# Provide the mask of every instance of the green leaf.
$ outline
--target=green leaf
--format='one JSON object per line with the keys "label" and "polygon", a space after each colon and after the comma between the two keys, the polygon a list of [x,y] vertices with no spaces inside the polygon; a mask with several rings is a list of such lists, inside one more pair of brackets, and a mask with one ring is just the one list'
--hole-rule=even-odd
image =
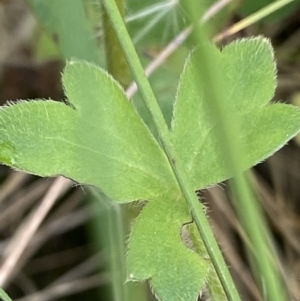
{"label": "green leaf", "polygon": [[196,300],[200,292],[205,285],[209,272],[209,263],[185,245],[181,237],[184,233],[181,229],[183,224],[191,222],[191,218],[185,202],[181,197],[177,197],[173,194],[166,194],[154,200],[145,206],[137,219],[135,226],[132,230],[129,242],[127,259],[128,271],[128,280],[133,281],[142,281],[150,278],[150,284],[155,294],[159,300],[186,301],[192,301]]}
{"label": "green leaf", "polygon": [[24,102],[6,107],[0,111],[0,142],[1,160],[6,164],[25,171],[43,176],[53,176],[61,174],[83,184],[93,185],[103,190],[103,192],[116,201],[130,201],[142,199],[151,199],[161,194],[167,187],[177,189],[176,183],[166,158],[158,144],[135,111],[122,90],[114,80],[106,73],[96,66],[80,62],[70,62],[64,71],[63,80],[67,95],[72,107],[59,102],[49,101],[36,101]]}
{"label": "green leaf", "polygon": [[[93,185],[103,190],[105,194],[117,201],[152,200],[141,213],[131,235],[128,256],[128,263],[131,279],[145,280],[151,278],[150,283],[158,297],[164,301],[170,300],[174,292],[188,301],[195,300],[206,280],[208,273],[207,262],[185,246],[180,236],[182,224],[191,221],[188,209],[179,191],[166,158],[158,144],[126,98],[121,88],[107,73],[93,65],[79,62],[70,62],[64,70],[63,82],[70,105],[52,101],[37,101],[23,102],[3,108],[0,112],[0,146],[1,160],[6,164],[25,171],[44,176],[51,176],[62,174],[82,184]],[[146,255],[149,254],[150,266],[144,264]],[[177,288],[176,292],[172,288],[175,284]],[[178,274],[187,276],[177,278]],[[159,252],[156,246],[161,246]],[[149,239],[153,233],[153,240]],[[172,192],[166,195],[166,191]]]}
{"label": "green leaf", "polygon": [[[145,205],[132,230],[129,241],[127,258],[128,270],[128,280],[142,281],[148,279],[158,298],[163,301],[194,301],[207,282],[212,295],[222,298],[219,283],[214,280],[215,276],[200,238],[193,235],[195,229],[192,224],[186,227],[182,225],[191,223],[189,212],[165,155],[117,83],[102,69],[87,63],[71,61],[63,72],[63,83],[68,100],[67,104],[50,100],[22,102],[4,107],[0,112],[0,160],[7,165],[42,176],[53,176],[61,174],[80,183],[98,187],[108,196],[118,202],[141,200],[152,201]],[[275,70],[272,48],[264,38],[238,41],[229,45],[220,52],[215,46],[209,46],[223,77],[220,83],[225,90],[224,103],[233,117],[228,121],[239,127],[237,139],[243,148],[243,171],[269,156],[300,130],[300,112],[294,107],[283,104],[269,104],[275,90]],[[205,89],[205,80],[200,79],[196,71],[197,55],[196,50],[189,59],[182,75],[175,104],[171,134],[179,159],[183,161],[195,190],[226,179],[234,175],[227,167],[226,158],[219,140],[219,122],[212,119],[212,108],[207,103],[210,99],[210,92]],[[186,233],[189,249],[184,243]]]}
{"label": "green leaf", "polygon": [[79,59],[84,59],[93,62],[98,62],[98,50],[97,41],[92,26],[85,13],[84,7],[81,0],[53,0],[49,1],[33,0],[27,0],[40,22],[47,32],[58,45],[59,49],[66,59],[70,59],[75,57]]}
{"label": "green leaf", "polygon": [[[239,126],[237,139],[243,151],[243,160],[242,171],[247,169],[268,157],[281,147],[299,131],[300,119],[299,110],[292,106],[281,104],[268,104],[273,97],[276,83],[275,77],[276,73],[272,48],[268,40],[261,38],[247,39],[234,42],[225,47],[221,53],[215,46],[209,46],[222,76],[222,82],[219,83],[225,92],[224,101],[230,114],[230,120],[233,128]],[[227,157],[224,153],[219,137],[219,130],[220,126],[217,121],[213,119],[214,115],[209,104],[210,94],[205,88],[205,80],[201,80],[196,72],[197,56],[197,50],[188,60],[181,78],[175,104],[172,125],[172,134],[175,147],[179,153],[189,174],[195,190],[220,182],[233,176],[233,172],[228,168]]]}

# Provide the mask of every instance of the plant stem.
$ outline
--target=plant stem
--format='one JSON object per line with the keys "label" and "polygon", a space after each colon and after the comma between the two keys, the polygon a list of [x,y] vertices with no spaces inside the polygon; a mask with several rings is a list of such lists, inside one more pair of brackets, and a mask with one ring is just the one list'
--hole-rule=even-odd
{"label": "plant stem", "polygon": [[[110,247],[110,263],[111,267],[113,296],[115,301],[129,301],[146,300],[146,285],[135,286],[130,283],[124,283],[126,278],[126,265],[124,257],[125,252],[125,241],[124,237],[128,236],[130,225],[132,221],[132,217],[129,213],[129,209],[119,204],[116,204],[108,199],[104,201],[104,209],[109,216],[107,220],[108,234],[108,244]],[[131,73],[122,49],[118,39],[111,24],[111,22],[105,10],[103,10],[102,19],[104,35],[104,45],[106,57],[107,70],[122,86],[125,90],[131,82]],[[117,7],[123,19],[124,18],[125,12],[125,0],[116,0]],[[100,194],[98,198],[102,198]]]}
{"label": "plant stem", "polygon": [[233,127],[231,122],[226,121],[233,118],[232,114],[227,110],[226,106],[222,100],[224,93],[222,90],[221,76],[205,44],[205,33],[202,28],[198,26],[196,10],[194,0],[186,0],[188,5],[191,21],[194,26],[193,38],[199,47],[199,55],[197,59],[198,72],[201,77],[206,79],[206,92],[209,93],[208,103],[213,114],[214,120],[218,120],[220,125],[218,138],[223,144],[225,161],[236,176],[233,180],[233,188],[235,196],[233,200],[243,225],[250,239],[251,244],[255,247],[255,252],[252,253],[255,264],[257,278],[266,299],[266,300],[279,301],[288,300],[286,289],[280,276],[276,265],[276,261],[271,243],[270,235],[262,213],[261,209],[250,188],[246,178],[240,172],[243,160],[241,145],[237,140],[238,134],[238,130],[242,121],[237,118],[234,121],[235,126]]}
{"label": "plant stem", "polygon": [[[113,29],[112,25],[108,16],[105,10],[104,10],[102,15],[102,19],[104,35],[104,45],[106,56],[107,69],[110,74],[125,88],[129,85],[131,81],[131,77],[130,70],[127,63],[124,53],[121,47],[118,39]],[[119,11],[123,19],[125,10],[125,5],[124,0],[115,0]]]}
{"label": "plant stem", "polygon": [[12,301],[12,300],[2,288],[0,288],[0,299],[2,299],[4,301]]}
{"label": "plant stem", "polygon": [[[158,67],[164,63],[169,56],[183,44],[190,35],[192,31],[192,26],[189,26],[183,30],[163,49],[150,63],[145,70],[145,74],[147,75],[148,79]],[[227,5],[233,1],[231,0],[219,0],[210,7],[201,18],[200,23],[205,23],[218,13]],[[130,98],[137,92],[137,86],[135,82],[134,82],[127,88],[126,93],[127,97]]]}
{"label": "plant stem", "polygon": [[215,267],[226,294],[230,301],[238,301],[240,299],[227,267],[214,236],[200,204],[188,180],[186,173],[174,151],[170,137],[168,128],[166,124],[151,87],[145,74],[139,59],[116,4],[114,0],[103,0],[103,4],[117,35],[137,84],[145,102],[149,110],[157,131],[161,143],[167,156],[182,193],[187,202],[200,234],[210,257]]}

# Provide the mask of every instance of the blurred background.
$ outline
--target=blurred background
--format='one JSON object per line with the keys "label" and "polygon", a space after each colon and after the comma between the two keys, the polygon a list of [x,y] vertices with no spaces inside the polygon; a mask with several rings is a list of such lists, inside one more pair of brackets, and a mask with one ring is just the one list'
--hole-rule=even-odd
{"label": "blurred background", "polygon": [[[69,181],[38,178],[0,165],[0,285],[17,301],[83,300],[108,301],[148,301],[155,300],[147,284],[124,284],[126,276],[124,257],[130,225],[139,211],[139,207],[114,205],[102,196],[91,195],[88,189]],[[105,18],[101,9],[100,1],[60,0],[0,0],[0,104],[23,99],[64,99],[60,78],[66,60],[75,57],[95,62],[103,67],[110,69],[109,60],[103,46]],[[234,39],[256,35],[264,35],[270,39],[274,48],[278,69],[278,86],[273,100],[300,105],[300,1],[294,1],[275,12],[251,24],[251,15],[275,2],[270,0],[254,1],[219,1],[205,0],[212,39],[221,47]],[[128,0],[124,14],[131,35],[145,68],[155,61],[155,72],[149,77],[168,125],[171,120],[173,101],[178,80],[191,43],[184,8],[184,1],[168,0]],[[273,235],[280,261],[282,272],[292,300],[300,300],[300,174],[299,135],[273,156],[253,169],[253,176],[257,193]],[[230,194],[225,183],[199,192],[209,208],[208,213],[215,233],[243,300],[263,300],[251,273],[244,245],[245,237],[230,202]],[[147,111],[140,100],[141,96],[130,87],[128,92],[141,115],[153,131]],[[118,79],[124,87],[128,87],[131,81],[130,74]],[[160,55],[171,47],[173,51],[166,58]],[[236,32],[236,24],[243,24],[242,29]]]}

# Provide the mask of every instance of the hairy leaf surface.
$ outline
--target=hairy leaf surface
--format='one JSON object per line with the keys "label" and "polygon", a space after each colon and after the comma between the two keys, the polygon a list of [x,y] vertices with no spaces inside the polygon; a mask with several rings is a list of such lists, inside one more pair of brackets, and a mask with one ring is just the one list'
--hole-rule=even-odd
{"label": "hairy leaf surface", "polygon": [[[83,184],[96,186],[112,199],[119,202],[142,200],[147,201],[132,230],[129,241],[127,259],[129,281],[142,281],[148,279],[157,297],[163,301],[195,301],[199,293],[209,279],[213,279],[208,286],[213,295],[223,297],[219,284],[208,260],[206,251],[200,238],[195,236],[195,228],[191,221],[188,207],[182,197],[174,176],[164,153],[128,100],[120,87],[106,72],[95,66],[87,63],[71,61],[63,72],[63,83],[68,103],[55,102],[51,100],[29,101],[3,107],[0,111],[0,160],[5,164],[21,170],[43,176],[53,176],[61,174]],[[242,171],[267,158],[298,132],[300,127],[300,113],[296,108],[285,104],[270,104],[275,88],[275,67],[272,48],[266,39],[257,38],[238,41],[228,45],[221,51],[211,45],[211,53],[222,74],[221,88],[226,92],[223,96],[224,103],[231,114],[230,123],[238,134],[236,138],[243,150]],[[226,179],[234,175],[226,163],[226,157],[219,139],[220,122],[213,119],[213,107],[209,105],[210,93],[206,88],[205,79],[200,79],[197,73],[197,50],[188,59],[180,81],[174,109],[171,133],[178,159],[183,161],[194,189],[199,189]],[[187,247],[183,241],[183,224],[188,232],[187,237],[193,241],[193,249]]]}
{"label": "hairy leaf surface", "polygon": [[183,234],[181,229],[183,224],[192,222],[188,209],[184,200],[180,197],[175,198],[170,195],[166,194],[161,197],[154,200],[148,204],[143,208],[131,233],[128,249],[127,263],[128,265],[128,280],[139,281],[150,279],[150,284],[158,299],[161,300],[171,300],[175,301],[188,300],[195,301],[201,290],[205,285],[209,272],[209,268],[208,259],[201,258],[198,254],[186,247],[182,238]]}
{"label": "hairy leaf surface", "polygon": [[142,199],[151,199],[161,194],[165,187],[177,187],[166,158],[158,144],[126,98],[124,93],[114,80],[98,67],[86,63],[76,62],[70,62],[64,71],[63,82],[71,106],[52,101],[37,101],[23,102],[3,108],[0,113],[0,142],[1,158],[4,163],[25,171],[43,176],[53,176],[61,174],[83,184],[93,185],[103,190],[108,196],[117,201],[130,201]]}
{"label": "hairy leaf surface", "polygon": [[[300,119],[299,110],[292,106],[281,104],[268,104],[274,94],[276,83],[276,72],[271,45],[266,39],[256,38],[233,42],[224,48],[221,52],[213,46],[209,46],[221,75],[222,82],[219,83],[225,92],[223,98],[231,118],[227,120],[239,135],[235,138],[242,148],[243,154],[242,171],[247,169],[268,157],[281,147],[299,131]],[[210,94],[206,87],[205,79],[200,79],[197,73],[197,51],[190,56],[187,62],[181,78],[175,103],[172,125],[172,135],[175,146],[190,176],[194,189],[201,189],[232,177],[234,173],[228,167],[227,158],[219,138],[220,126],[219,121],[214,118],[213,108],[210,104]]]}

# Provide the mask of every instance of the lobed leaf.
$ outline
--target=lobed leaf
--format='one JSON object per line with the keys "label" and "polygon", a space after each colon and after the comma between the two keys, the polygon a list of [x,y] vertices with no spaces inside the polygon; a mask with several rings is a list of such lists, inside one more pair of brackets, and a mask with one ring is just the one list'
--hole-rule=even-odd
{"label": "lobed leaf", "polygon": [[205,285],[209,272],[210,267],[209,262],[187,247],[183,242],[181,229],[183,224],[191,222],[191,218],[187,207],[184,200],[180,197],[175,198],[173,194],[166,194],[154,200],[145,206],[139,216],[132,230],[128,246],[127,262],[128,270],[128,281],[142,281],[148,279],[153,290],[158,300],[165,301],[195,301]]}
{"label": "lobed leaf", "polygon": [[[225,91],[224,100],[227,109],[230,113],[230,118],[227,122],[231,123],[232,128],[239,127],[236,138],[243,151],[242,172],[265,159],[281,147],[299,131],[300,119],[299,110],[292,106],[281,104],[268,104],[273,97],[276,83],[275,75],[276,71],[273,56],[273,50],[268,40],[261,38],[247,39],[234,42],[225,47],[222,52],[211,46],[211,52],[222,77],[222,91]],[[229,178],[235,174],[228,168],[227,158],[219,138],[220,124],[214,117],[210,103],[210,93],[205,89],[206,84],[205,80],[198,77],[196,65],[197,51],[195,51],[188,60],[181,78],[174,107],[172,126],[172,136],[175,147],[186,168],[195,189],[201,189]]]}
{"label": "lobed leaf", "polygon": [[142,199],[151,199],[159,195],[168,187],[177,187],[167,160],[159,145],[135,111],[122,90],[113,79],[102,70],[96,66],[80,62],[71,62],[66,67],[63,76],[63,81],[68,98],[71,104],[70,106],[55,101],[37,101],[23,102],[5,107],[0,111],[0,144],[1,160],[6,164],[19,169],[42,176],[53,176],[61,174],[83,184],[93,185],[103,190],[103,192],[116,201],[130,201]]}
{"label": "lobed leaf", "polygon": [[[193,224],[186,227],[194,243],[195,253],[183,243],[183,225],[191,222],[189,211],[182,197],[166,157],[159,145],[134,109],[117,83],[104,71],[91,64],[73,61],[67,64],[63,74],[63,83],[69,103],[65,104],[51,100],[22,102],[0,109],[0,160],[5,164],[25,171],[43,176],[53,176],[61,174],[83,184],[96,186],[115,201],[147,200],[152,202],[146,204],[132,229],[128,246],[127,260],[129,281],[142,281],[148,279],[158,298],[163,301],[195,301],[208,280],[213,278],[212,285],[208,285],[213,297],[222,299],[223,296],[200,237],[196,238]],[[231,114],[232,127],[239,127],[237,139],[244,150],[242,169],[246,169],[268,157],[300,130],[300,114],[297,108],[284,104],[269,104],[275,90],[275,68],[272,48],[267,40],[259,38],[238,41],[228,45],[221,52],[211,45],[211,53],[223,76],[220,84],[225,92],[224,103]],[[213,119],[213,108],[209,105],[210,93],[206,88],[205,79],[199,78],[197,71],[197,50],[188,59],[180,81],[174,109],[171,134],[179,159],[183,161],[195,190],[222,181],[234,175],[226,163],[226,158],[219,139],[220,122]]]}

